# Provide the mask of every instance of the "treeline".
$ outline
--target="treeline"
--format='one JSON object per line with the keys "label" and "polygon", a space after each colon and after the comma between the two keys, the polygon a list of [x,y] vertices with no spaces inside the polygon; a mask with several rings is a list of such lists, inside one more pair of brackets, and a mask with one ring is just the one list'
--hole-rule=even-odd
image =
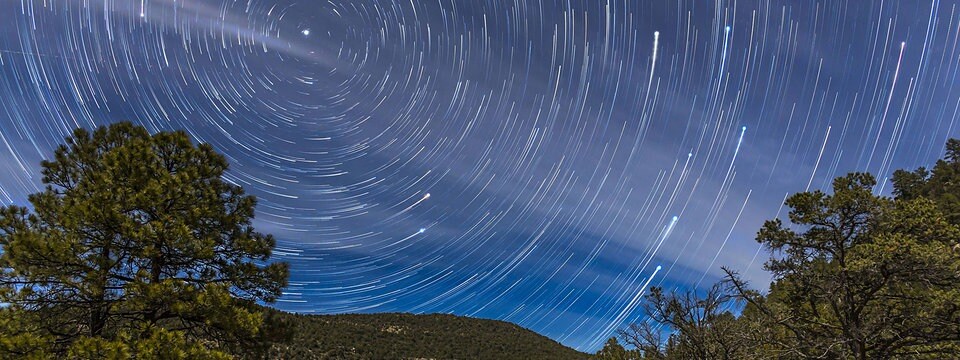
{"label": "treeline", "polygon": [[669,292],[653,287],[645,297],[644,310],[648,319],[620,330],[596,355],[602,359],[960,359],[960,141],[951,138],[946,145],[946,156],[931,169],[900,170],[893,173],[893,197],[875,196],[876,179],[868,173],[854,173],[835,179],[830,193],[818,191],[797,193],[787,199],[789,224],[777,219],[765,222],[755,238],[771,255],[764,267],[774,278],[765,294],[753,289],[735,270],[724,268],[725,278],[706,291]]}

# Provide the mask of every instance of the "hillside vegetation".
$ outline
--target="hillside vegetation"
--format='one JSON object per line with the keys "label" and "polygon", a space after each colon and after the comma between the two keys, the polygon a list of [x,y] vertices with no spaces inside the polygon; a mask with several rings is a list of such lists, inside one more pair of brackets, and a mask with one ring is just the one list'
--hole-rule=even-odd
{"label": "hillside vegetation", "polygon": [[282,359],[292,358],[303,359],[587,359],[589,355],[576,351],[546,337],[508,322],[440,314],[418,315],[396,313],[331,315],[300,315],[266,309],[267,350],[257,358]]}

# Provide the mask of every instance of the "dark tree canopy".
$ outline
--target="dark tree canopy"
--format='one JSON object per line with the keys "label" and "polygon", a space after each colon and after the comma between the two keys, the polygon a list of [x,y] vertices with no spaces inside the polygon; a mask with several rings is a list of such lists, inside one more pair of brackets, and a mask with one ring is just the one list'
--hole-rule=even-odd
{"label": "dark tree canopy", "polygon": [[[194,145],[185,132],[162,132],[151,135],[143,128],[124,122],[96,129],[93,133],[78,128],[56,151],[52,160],[41,163],[45,190],[29,196],[30,207],[9,206],[0,210],[0,302],[11,304],[9,311],[22,311],[38,317],[35,335],[54,341],[54,351],[102,348],[101,342],[132,338],[172,344],[182,339],[205,339],[211,348],[256,333],[261,318],[249,305],[258,302],[273,302],[281,293],[288,275],[287,264],[268,261],[276,241],[269,235],[260,234],[251,227],[256,199],[222,178],[229,164],[207,144]],[[121,351],[147,353],[128,346]]]}

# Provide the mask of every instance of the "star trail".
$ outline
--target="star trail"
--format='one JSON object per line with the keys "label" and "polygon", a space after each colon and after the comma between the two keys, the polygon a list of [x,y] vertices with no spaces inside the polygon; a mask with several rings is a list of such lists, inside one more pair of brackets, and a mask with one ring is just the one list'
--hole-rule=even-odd
{"label": "star trail", "polygon": [[581,350],[594,351],[618,328],[640,319],[643,291],[654,284],[671,289],[705,288],[720,277],[720,265],[741,271],[760,288],[768,281],[754,235],[764,220],[781,215],[783,199],[791,193],[826,188],[834,177],[853,171],[870,171],[881,181],[874,191],[886,195],[893,170],[928,165],[940,157],[946,138],[959,136],[960,3],[945,1],[763,1],[309,0],[6,0],[0,8],[0,203],[27,205],[26,195],[40,191],[39,163],[74,129],[130,120],[153,131],[182,129],[226,155],[231,164],[228,179],[258,197],[256,227],[279,238],[275,258],[291,263],[291,284],[275,307],[303,313],[387,312],[448,313],[511,321]]}

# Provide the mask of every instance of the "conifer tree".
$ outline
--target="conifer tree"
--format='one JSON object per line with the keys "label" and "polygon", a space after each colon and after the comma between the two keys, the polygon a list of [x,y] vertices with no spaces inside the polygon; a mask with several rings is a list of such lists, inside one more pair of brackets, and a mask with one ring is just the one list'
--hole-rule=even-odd
{"label": "conifer tree", "polygon": [[79,128],[55,151],[53,159],[42,163],[44,190],[29,197],[30,207],[10,206],[0,210],[0,302],[9,304],[9,311],[22,311],[36,317],[34,335],[53,339],[52,352],[70,352],[82,359],[84,351],[113,347],[113,356],[151,351],[142,344],[154,344],[188,357],[202,350],[189,346],[180,349],[170,344],[192,342],[212,349],[255,334],[262,319],[250,304],[273,301],[279,296],[288,276],[287,264],[269,261],[275,241],[271,236],[256,232],[251,225],[256,200],[240,187],[223,180],[228,162],[208,144],[195,145],[184,132],[162,132],[151,135],[144,128],[121,122],[91,132]]}

